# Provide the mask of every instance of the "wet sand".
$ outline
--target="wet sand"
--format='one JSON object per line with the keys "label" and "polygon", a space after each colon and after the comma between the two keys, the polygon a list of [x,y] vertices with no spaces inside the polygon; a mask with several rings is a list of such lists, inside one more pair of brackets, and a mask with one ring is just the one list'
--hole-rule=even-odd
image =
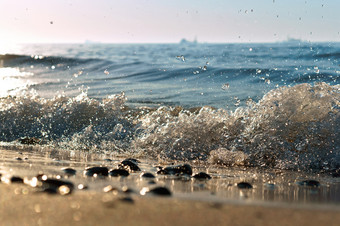
{"label": "wet sand", "polygon": [[[0,171],[4,175],[16,175],[29,178],[41,171],[48,174],[55,175],[60,174],[60,168],[73,165],[79,172],[76,177],[69,178],[76,186],[81,182],[88,184],[91,189],[85,190],[74,189],[74,192],[68,195],[50,194],[21,183],[0,183],[0,225],[128,225],[328,225],[337,225],[340,221],[340,208],[337,201],[329,204],[326,198],[325,202],[318,203],[324,199],[318,199],[317,203],[307,202],[290,203],[285,201],[259,201],[253,193],[269,192],[258,185],[249,192],[249,198],[241,200],[236,200],[227,196],[223,197],[216,195],[204,196],[205,189],[211,188],[212,182],[216,183],[229,194],[236,193],[238,197],[240,190],[234,186],[222,186],[227,181],[231,182],[232,178],[223,179],[219,178],[204,182],[186,181],[158,178],[155,183],[171,188],[173,195],[169,197],[155,196],[141,196],[138,189],[144,186],[145,181],[141,181],[138,174],[132,174],[125,179],[113,178],[99,179],[83,177],[81,171],[87,165],[100,165],[98,161],[87,162],[82,159],[73,159],[66,157],[57,156],[39,152],[26,149],[20,150],[0,150]],[[109,184],[117,187],[128,184],[137,192],[129,194],[115,191],[103,192],[103,187]],[[310,188],[300,188],[295,184],[292,193],[314,197],[316,190]],[[196,192],[181,193],[180,190],[191,190],[204,185],[203,193]],[[321,196],[326,191],[327,185],[317,189]],[[276,199],[281,195],[286,193],[275,193],[275,188],[272,195]],[[148,164],[140,166],[147,170]],[[330,190],[325,196],[334,192]],[[24,160],[17,160],[16,157],[20,157]],[[109,162],[112,167],[115,163]]]}
{"label": "wet sand", "polygon": [[338,225],[340,218],[340,211],[336,210],[320,208],[299,208],[292,206],[266,206],[242,204],[216,204],[208,202],[204,202],[185,200],[181,200],[170,198],[157,198],[133,197],[133,204],[127,201],[123,201],[112,194],[106,194],[95,192],[86,192],[74,194],[67,196],[52,195],[39,193],[33,193],[24,186],[20,185],[0,185],[1,200],[0,205],[0,219],[1,225],[113,225],[329,225]]}

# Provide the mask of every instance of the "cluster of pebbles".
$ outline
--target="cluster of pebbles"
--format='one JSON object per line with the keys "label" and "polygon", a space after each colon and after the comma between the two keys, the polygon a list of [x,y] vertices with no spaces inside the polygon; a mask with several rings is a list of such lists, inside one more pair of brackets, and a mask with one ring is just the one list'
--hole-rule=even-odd
{"label": "cluster of pebbles", "polygon": [[[115,194],[123,194],[127,195],[122,198],[123,201],[133,202],[132,198],[128,194],[152,195],[165,196],[172,196],[172,191],[166,187],[157,185],[154,179],[161,176],[167,176],[174,177],[185,180],[191,179],[204,181],[212,179],[211,175],[204,172],[193,174],[193,169],[189,164],[173,165],[164,167],[160,166],[156,166],[158,170],[156,174],[149,172],[142,171],[140,167],[139,168],[140,160],[129,158],[120,162],[116,168],[110,169],[105,166],[100,166],[88,167],[83,170],[82,175],[84,178],[103,179],[110,177],[128,177],[132,174],[148,181],[148,187],[143,187],[139,192],[126,186],[116,187],[109,185],[107,185],[101,189],[105,192],[112,192]],[[0,175],[1,182],[9,184],[12,183],[19,183],[28,185],[34,188],[38,192],[42,192],[51,194],[68,195],[77,190],[85,190],[89,188],[86,184],[81,184],[76,185],[69,179],[78,174],[76,169],[68,167],[68,168],[61,168],[62,175],[48,176],[42,173],[30,178],[26,177],[22,178],[17,176]],[[315,187],[319,187],[320,183],[315,180],[303,180],[296,183],[301,186]],[[236,184],[238,189],[253,189],[253,184],[243,181],[242,181]]]}

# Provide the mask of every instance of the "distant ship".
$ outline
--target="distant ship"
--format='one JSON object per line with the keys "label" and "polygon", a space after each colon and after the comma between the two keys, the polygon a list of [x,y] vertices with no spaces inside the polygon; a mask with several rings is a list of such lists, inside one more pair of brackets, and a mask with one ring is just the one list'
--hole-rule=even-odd
{"label": "distant ship", "polygon": [[195,45],[199,42],[197,42],[197,38],[196,38],[192,41],[188,41],[187,39],[183,38],[180,42],[181,45]]}

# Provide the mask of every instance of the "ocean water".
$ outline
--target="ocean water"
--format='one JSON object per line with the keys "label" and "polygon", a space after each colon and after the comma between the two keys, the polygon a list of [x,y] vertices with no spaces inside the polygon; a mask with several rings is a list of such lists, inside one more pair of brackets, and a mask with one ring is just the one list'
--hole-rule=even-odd
{"label": "ocean water", "polygon": [[121,156],[134,156],[165,161],[182,161],[195,160],[224,167],[249,166],[264,168],[324,172],[339,170],[340,164],[340,43],[283,42],[266,44],[206,44],[202,43],[168,44],[57,44],[21,45],[0,55],[0,136],[1,146],[20,146],[23,137],[36,138],[40,146],[73,151],[87,151],[91,153],[108,153]]}

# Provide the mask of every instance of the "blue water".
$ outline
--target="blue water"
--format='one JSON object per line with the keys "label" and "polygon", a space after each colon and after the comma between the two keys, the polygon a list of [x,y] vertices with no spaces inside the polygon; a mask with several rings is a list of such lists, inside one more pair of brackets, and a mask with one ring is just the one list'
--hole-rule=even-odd
{"label": "blue water", "polygon": [[21,45],[17,50],[0,55],[0,141],[13,142],[22,137],[35,137],[43,140],[43,144],[69,149],[135,154],[164,159],[203,159],[215,164],[229,165],[251,165],[294,169],[298,168],[332,170],[340,166],[339,111],[340,43],[283,42],[266,44],[212,44],[196,43],[174,44],[58,44]]}

